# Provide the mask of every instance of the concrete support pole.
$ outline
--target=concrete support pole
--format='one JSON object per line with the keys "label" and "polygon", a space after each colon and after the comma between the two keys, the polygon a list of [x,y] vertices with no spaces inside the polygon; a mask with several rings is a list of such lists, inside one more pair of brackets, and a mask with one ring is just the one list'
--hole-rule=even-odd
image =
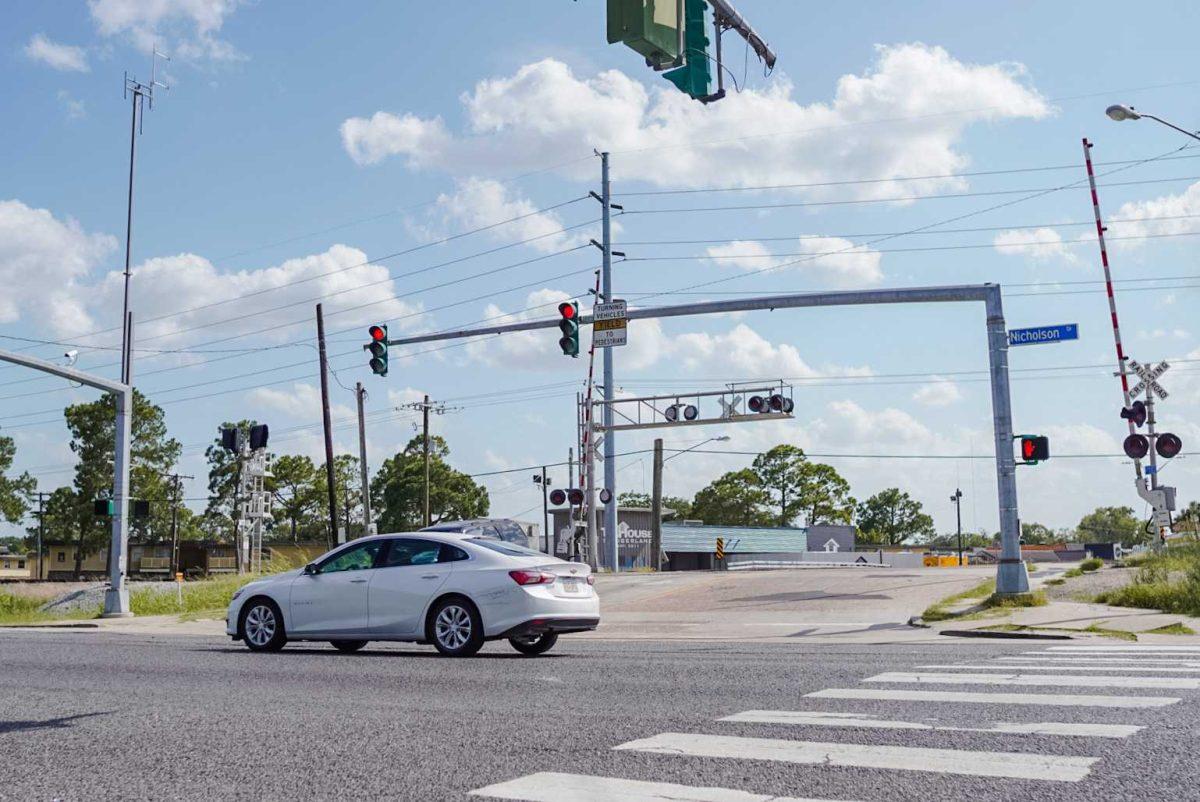
{"label": "concrete support pole", "polygon": [[1030,592],[1027,569],[1021,557],[1019,517],[1013,446],[1012,416],[1007,356],[1008,346],[1000,287],[996,285],[988,285],[985,300],[993,413],[998,494],[998,507],[1001,537],[1001,552],[996,581],[996,592],[1000,595],[1012,595]]}
{"label": "concrete support pole", "polygon": [[662,567],[662,485],[663,463],[663,442],[662,438],[655,438],[653,445],[652,489],[651,512],[651,545],[650,566],[659,572]]}
{"label": "concrete support pole", "polygon": [[363,515],[363,537],[371,535],[372,518],[369,483],[369,471],[367,461],[366,436],[364,414],[364,400],[366,392],[360,381],[356,386],[356,398],[360,455],[360,466],[362,493]]}
{"label": "concrete support pole", "polygon": [[[616,452],[615,438],[611,428],[613,424],[614,375],[613,348],[603,348],[603,395],[605,402],[603,409],[604,445],[604,486],[610,493],[610,500],[605,506],[605,531],[608,567],[614,572],[619,571],[617,532],[618,504],[617,497],[615,456]],[[602,174],[602,274],[601,278],[603,301],[610,302],[614,301],[611,270],[611,190],[609,168],[609,154],[605,151],[601,154]]]}
{"label": "concrete support pole", "polygon": [[129,496],[129,466],[134,399],[132,388],[127,385],[124,391],[115,394],[116,412],[113,499],[112,528],[110,550],[110,582],[105,594],[102,618],[131,616],[128,589],[125,582],[127,559]]}

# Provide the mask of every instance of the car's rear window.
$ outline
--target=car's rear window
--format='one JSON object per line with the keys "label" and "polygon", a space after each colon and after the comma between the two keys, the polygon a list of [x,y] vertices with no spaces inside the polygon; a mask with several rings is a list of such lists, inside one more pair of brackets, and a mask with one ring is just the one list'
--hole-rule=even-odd
{"label": "car's rear window", "polygon": [[509,556],[546,556],[541,552],[500,540],[481,538],[470,538],[466,541]]}

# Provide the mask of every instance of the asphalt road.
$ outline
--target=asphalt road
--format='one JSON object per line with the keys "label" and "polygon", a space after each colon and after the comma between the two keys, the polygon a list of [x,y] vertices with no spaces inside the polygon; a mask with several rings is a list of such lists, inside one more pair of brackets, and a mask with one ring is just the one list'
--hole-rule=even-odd
{"label": "asphalt road", "polygon": [[[1022,641],[871,645],[562,641],[551,656],[521,659],[505,644],[490,644],[476,659],[448,660],[423,647],[385,646],[346,656],[324,646],[290,647],[280,654],[258,655],[222,639],[9,630],[0,632],[0,799],[231,798],[278,799],[467,799],[469,791],[516,780],[491,792],[526,799],[570,800],[544,772],[616,778],[589,799],[705,799],[744,802],[779,797],[878,800],[1178,800],[1195,798],[1200,787],[1200,689],[1109,687],[1113,673],[1130,678],[1200,678],[1181,653],[1053,652],[1054,643]],[[963,666],[922,672],[1012,674],[1013,656],[1042,665],[1019,673],[1050,681],[1059,673],[1098,678],[1090,687],[928,683],[898,673],[924,666]],[[1091,696],[1090,705],[1125,699],[1132,707],[1032,704],[828,698],[839,693],[948,692]],[[717,720],[749,710],[776,719],[790,711],[859,715],[869,720],[855,726]],[[1045,722],[1088,725],[1072,735],[981,732],[999,723],[1010,728]],[[692,795],[628,780],[738,790],[742,795]],[[869,719],[963,728],[968,730],[881,729]],[[1138,660],[1155,668],[1112,670],[1099,660]],[[883,674],[901,682],[866,681]]]}

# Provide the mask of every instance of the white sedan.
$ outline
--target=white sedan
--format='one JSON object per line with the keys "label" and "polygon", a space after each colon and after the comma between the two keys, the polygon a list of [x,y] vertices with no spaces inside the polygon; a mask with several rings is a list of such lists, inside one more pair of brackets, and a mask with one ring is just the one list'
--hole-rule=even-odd
{"label": "white sedan", "polygon": [[599,622],[599,602],[593,586],[594,578],[586,564],[566,561],[517,545],[489,538],[424,532],[373,536],[347,543],[302,568],[250,582],[234,593],[226,616],[227,634],[256,651],[280,650],[289,640],[328,641],[340,651],[355,652],[372,640],[432,643],[443,655],[466,656],[476,653],[486,640],[506,638],[521,653],[537,656],[552,648],[560,634],[595,629]]}

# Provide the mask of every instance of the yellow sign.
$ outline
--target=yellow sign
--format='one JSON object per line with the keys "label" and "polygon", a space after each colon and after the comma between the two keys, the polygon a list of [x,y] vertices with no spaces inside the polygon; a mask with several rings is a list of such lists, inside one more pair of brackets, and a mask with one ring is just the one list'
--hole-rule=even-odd
{"label": "yellow sign", "polygon": [[628,318],[615,318],[617,319],[598,320],[594,321],[593,326],[595,330],[600,331],[623,329],[627,328]]}
{"label": "yellow sign", "polygon": [[181,583],[184,581],[184,576],[182,572],[176,572],[175,575],[175,581]]}

